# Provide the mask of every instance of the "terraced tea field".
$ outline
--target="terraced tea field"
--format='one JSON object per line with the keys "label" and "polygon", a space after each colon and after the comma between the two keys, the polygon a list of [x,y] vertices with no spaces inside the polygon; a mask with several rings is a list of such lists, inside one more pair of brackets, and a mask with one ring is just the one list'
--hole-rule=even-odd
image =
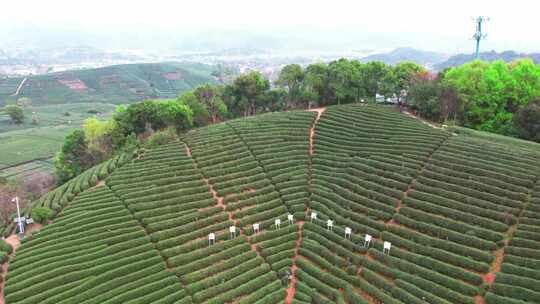
{"label": "terraced tea field", "polygon": [[194,63],[157,63],[153,64],[132,64],[118,65],[92,69],[75,70],[28,77],[18,92],[17,89],[24,78],[0,78],[0,108],[8,103],[13,103],[19,98],[23,97],[30,98],[34,106],[39,106],[79,102],[123,104],[146,99],[169,98],[175,98],[182,92],[192,89],[198,85],[215,81],[211,74],[215,70],[212,66]]}
{"label": "terraced tea field", "polygon": [[[267,114],[227,122],[190,131],[177,142],[140,152],[132,158],[123,156],[94,168],[40,199],[35,206],[50,206],[59,213],[56,219],[22,244],[10,262],[5,290],[5,303],[320,303],[509,304],[540,303],[540,147],[522,142],[517,145],[464,132],[457,134],[433,128],[390,108],[375,106],[346,105],[311,111],[297,111]],[[383,253],[383,242],[391,242],[390,252]],[[370,243],[364,243],[366,235],[373,236]]]}
{"label": "terraced tea field", "polygon": [[[81,127],[85,119],[96,116],[105,119],[110,118],[114,112],[116,106],[110,104],[92,103],[74,103],[68,104],[24,108],[26,120],[20,124],[13,124],[6,115],[0,117],[0,177],[25,181],[37,176],[50,174],[54,173],[54,165],[53,156],[61,149],[65,136],[70,132]],[[40,121],[38,125],[31,124],[33,115]]]}

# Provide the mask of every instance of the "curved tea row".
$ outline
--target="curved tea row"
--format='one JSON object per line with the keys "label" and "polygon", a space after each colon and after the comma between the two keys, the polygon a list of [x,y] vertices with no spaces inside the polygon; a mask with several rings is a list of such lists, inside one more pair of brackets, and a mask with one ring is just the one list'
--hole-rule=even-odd
{"label": "curved tea row", "polygon": [[[7,303],[281,303],[288,293],[294,303],[454,303],[473,304],[483,301],[489,304],[508,303],[514,304],[533,303],[539,299],[540,243],[540,172],[539,153],[468,135],[454,135],[447,131],[434,129],[390,108],[378,106],[345,105],[330,107],[317,120],[314,112],[295,111],[269,114],[226,122],[188,132],[178,141],[150,150],[141,150],[133,160],[115,160],[88,173],[40,200],[40,204],[57,207],[59,214],[55,221],[24,242],[10,263],[5,291]],[[310,131],[315,127],[313,155],[310,154]],[[384,254],[383,242],[392,243],[390,254]],[[364,241],[366,233],[373,237],[369,247]],[[209,246],[209,233],[215,233],[215,242]],[[293,225],[287,219],[288,214],[295,216]],[[95,173],[105,183],[95,183]],[[274,226],[276,218],[281,220],[281,227]],[[237,227],[233,236],[228,229],[232,226]],[[259,224],[259,232],[252,231],[255,223]],[[328,219],[333,221],[332,230],[327,227]]]}

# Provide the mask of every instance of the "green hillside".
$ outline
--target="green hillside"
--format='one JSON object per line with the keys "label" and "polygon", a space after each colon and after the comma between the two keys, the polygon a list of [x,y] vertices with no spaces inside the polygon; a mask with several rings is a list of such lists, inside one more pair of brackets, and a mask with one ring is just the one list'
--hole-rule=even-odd
{"label": "green hillside", "polygon": [[22,97],[30,98],[34,106],[80,102],[97,102],[118,104],[153,98],[172,98],[177,96],[179,92],[183,92],[203,83],[215,82],[211,74],[215,68],[207,65],[194,63],[156,63],[154,64],[133,64],[119,65],[93,69],[69,71],[28,77],[18,95],[13,96],[23,78],[10,78],[0,79],[0,106]]}
{"label": "green hillside", "polygon": [[[55,220],[24,242],[10,262],[4,294],[7,304],[56,303],[316,303],[512,304],[540,303],[540,166],[538,145],[521,141],[511,142],[473,132],[451,132],[433,128],[388,107],[365,105],[331,106],[320,112],[295,111],[265,114],[191,130],[178,141],[150,150],[142,150],[132,157],[123,155],[95,167],[41,198],[34,206],[48,206],[59,214]],[[390,253],[383,253],[383,242],[392,242]],[[209,233],[216,233],[215,244],[209,246]],[[363,243],[366,233],[374,238],[368,246]],[[294,224],[289,223],[287,214],[294,214]],[[236,234],[230,235],[229,226],[236,226]],[[255,222],[261,226],[258,233],[252,229]],[[345,228],[351,228],[351,238],[345,236]],[[276,218],[281,220],[280,228],[274,225]],[[332,230],[327,227],[327,220],[333,221]]]}
{"label": "green hillside", "polygon": [[[215,81],[211,74],[215,69],[208,65],[192,63],[158,63],[154,64],[138,64],[120,65],[94,69],[79,70],[28,77],[18,95],[14,94],[24,78],[0,78],[0,108],[9,103],[14,103],[21,98],[30,98],[31,106],[24,107],[25,121],[20,124],[13,124],[8,115],[0,112],[0,176],[17,176],[2,169],[40,159],[50,158],[59,151],[65,137],[70,131],[80,128],[85,119],[97,115],[101,118],[110,118],[117,104],[126,104],[146,99],[163,98],[176,98],[179,93],[192,89],[202,84]],[[34,116],[40,122],[36,125],[32,124]]]}
{"label": "green hillside", "polygon": [[[111,104],[93,103],[70,103],[72,104],[53,105],[25,108],[24,112],[27,119],[21,124],[13,124],[7,115],[0,116],[0,177],[20,177],[17,171],[23,171],[30,174],[34,172],[51,172],[51,165],[43,170],[41,160],[50,158],[61,149],[65,136],[70,132],[81,127],[85,119],[96,116],[106,119],[111,117],[116,106]],[[38,125],[33,125],[31,121],[34,114],[39,121]],[[35,170],[29,169],[28,164]]]}

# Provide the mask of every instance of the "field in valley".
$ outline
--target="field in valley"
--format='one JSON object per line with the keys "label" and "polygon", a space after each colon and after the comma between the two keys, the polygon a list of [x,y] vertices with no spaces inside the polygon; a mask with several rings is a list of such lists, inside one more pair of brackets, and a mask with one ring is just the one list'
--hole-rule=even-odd
{"label": "field in valley", "polygon": [[[7,115],[0,115],[0,177],[15,178],[14,171],[23,171],[28,175],[28,163],[35,162],[30,166],[36,168],[36,172],[50,172],[50,167],[43,168],[41,161],[52,157],[61,147],[65,136],[71,131],[80,127],[86,118],[95,116],[102,119],[110,118],[116,106],[151,98],[175,98],[180,93],[205,83],[215,81],[212,75],[213,67],[201,64],[189,63],[161,63],[157,64],[139,64],[121,65],[94,69],[80,70],[28,77],[23,84],[23,78],[0,78],[0,107],[14,103],[22,98],[29,98],[31,105],[24,107],[25,119],[22,124],[13,124]],[[18,166],[7,171],[7,167]],[[39,123],[32,123],[35,117]]]}
{"label": "field in valley", "polygon": [[[86,118],[95,116],[106,119],[111,117],[116,107],[116,105],[96,103],[74,103],[68,104],[24,108],[26,121],[21,124],[13,124],[7,116],[0,116],[0,177],[5,177],[10,179],[25,178],[33,173],[51,173],[55,170],[51,159],[60,149],[64,141],[64,137],[70,132],[81,127]],[[31,123],[33,115],[40,122],[36,125]]]}

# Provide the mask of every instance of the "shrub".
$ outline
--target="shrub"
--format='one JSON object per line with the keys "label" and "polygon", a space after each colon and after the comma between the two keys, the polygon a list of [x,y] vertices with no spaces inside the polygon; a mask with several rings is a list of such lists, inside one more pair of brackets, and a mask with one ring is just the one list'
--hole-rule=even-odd
{"label": "shrub", "polygon": [[176,133],[176,131],[172,128],[168,128],[163,130],[157,131],[153,134],[147,139],[146,146],[149,148],[156,148],[161,146],[172,142],[179,139]]}
{"label": "shrub", "polygon": [[36,222],[44,224],[45,223],[50,219],[52,218],[54,214],[53,210],[50,209],[46,207],[40,207],[32,209],[32,217]]}

